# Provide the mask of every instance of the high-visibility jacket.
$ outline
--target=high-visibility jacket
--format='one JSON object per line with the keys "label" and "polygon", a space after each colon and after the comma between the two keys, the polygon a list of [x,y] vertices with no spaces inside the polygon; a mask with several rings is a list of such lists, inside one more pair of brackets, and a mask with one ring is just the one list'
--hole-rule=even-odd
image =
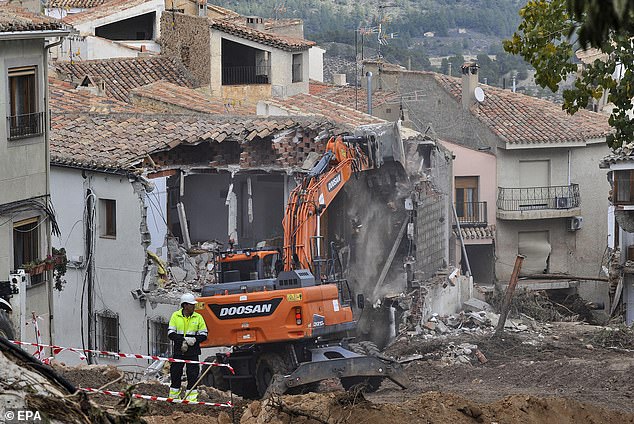
{"label": "high-visibility jacket", "polygon": [[173,350],[174,354],[182,354],[181,347],[184,337],[196,337],[196,342],[194,346],[190,346],[185,354],[189,356],[200,354],[200,342],[206,340],[208,333],[204,318],[199,314],[194,311],[190,317],[185,317],[181,308],[173,313],[170,319],[168,329],[168,336],[174,343]]}

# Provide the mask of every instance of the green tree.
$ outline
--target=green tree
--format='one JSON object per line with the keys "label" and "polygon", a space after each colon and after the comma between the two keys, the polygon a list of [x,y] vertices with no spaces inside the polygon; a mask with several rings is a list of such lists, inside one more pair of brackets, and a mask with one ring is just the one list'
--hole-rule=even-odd
{"label": "green tree", "polygon": [[[569,74],[577,72],[578,66],[573,62],[575,41],[581,37],[584,22],[592,22],[592,17],[585,9],[569,12],[567,0],[530,0],[525,7],[520,10],[522,20],[517,31],[510,40],[504,40],[504,49],[511,53],[520,55],[536,69],[536,82],[541,86],[556,92],[560,84]],[[596,60],[584,67],[572,88],[564,90],[563,95],[564,100],[563,109],[572,114],[582,108],[586,107],[591,99],[599,99],[606,90],[608,93],[608,101],[614,104],[615,108],[609,118],[609,123],[615,131],[607,137],[607,142],[610,147],[615,148],[634,139],[634,123],[627,115],[633,110],[632,99],[634,95],[634,51],[631,40],[634,32],[620,26],[619,32],[611,32],[609,37],[598,37],[596,46],[606,57],[602,60]],[[573,4],[582,0],[570,0]]]}

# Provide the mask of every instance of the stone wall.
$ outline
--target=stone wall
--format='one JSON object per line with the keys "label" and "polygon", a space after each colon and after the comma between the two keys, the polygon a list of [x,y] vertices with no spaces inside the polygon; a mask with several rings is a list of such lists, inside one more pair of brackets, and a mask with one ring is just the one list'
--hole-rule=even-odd
{"label": "stone wall", "polygon": [[190,72],[195,79],[197,87],[210,85],[210,31],[207,19],[195,16],[189,16],[178,13],[164,13],[161,19],[161,43],[162,53],[169,56],[177,57]]}

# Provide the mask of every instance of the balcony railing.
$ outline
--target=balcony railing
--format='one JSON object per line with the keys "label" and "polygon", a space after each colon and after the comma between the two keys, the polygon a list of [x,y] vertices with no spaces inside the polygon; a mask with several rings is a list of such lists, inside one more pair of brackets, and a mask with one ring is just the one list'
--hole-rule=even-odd
{"label": "balcony railing", "polygon": [[222,85],[236,85],[259,84],[270,84],[270,66],[235,66],[231,67],[222,67]]}
{"label": "balcony railing", "polygon": [[534,187],[524,188],[498,188],[497,209],[505,211],[519,211],[549,209],[567,209],[578,208],[580,204],[579,184],[572,184],[567,186]]}
{"label": "balcony railing", "polygon": [[42,134],[44,129],[44,115],[43,111],[38,113],[34,113],[11,116],[7,117],[7,126],[9,130],[9,140],[36,136]]}
{"label": "balcony railing", "polygon": [[458,221],[461,227],[471,227],[486,226],[488,225],[487,216],[487,202],[457,202],[455,205]]}

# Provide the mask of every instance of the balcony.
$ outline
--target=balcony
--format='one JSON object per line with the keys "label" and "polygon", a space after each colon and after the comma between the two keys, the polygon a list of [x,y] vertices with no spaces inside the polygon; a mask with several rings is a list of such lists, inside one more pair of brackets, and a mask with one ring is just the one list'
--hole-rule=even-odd
{"label": "balcony", "polygon": [[460,227],[485,227],[488,225],[487,216],[487,202],[456,202],[455,207]]}
{"label": "balcony", "polygon": [[222,85],[240,85],[263,84],[270,84],[270,66],[231,66],[231,67],[222,67]]}
{"label": "balcony", "polygon": [[38,113],[34,113],[11,116],[7,117],[7,126],[9,130],[8,140],[13,140],[30,137],[38,136],[43,134],[44,126],[44,115],[43,111]]}
{"label": "balcony", "polygon": [[498,187],[497,210],[497,215],[498,219],[515,220],[538,219],[571,217],[580,215],[580,197],[578,184],[572,184],[564,186],[536,187],[520,188],[508,188]]}

